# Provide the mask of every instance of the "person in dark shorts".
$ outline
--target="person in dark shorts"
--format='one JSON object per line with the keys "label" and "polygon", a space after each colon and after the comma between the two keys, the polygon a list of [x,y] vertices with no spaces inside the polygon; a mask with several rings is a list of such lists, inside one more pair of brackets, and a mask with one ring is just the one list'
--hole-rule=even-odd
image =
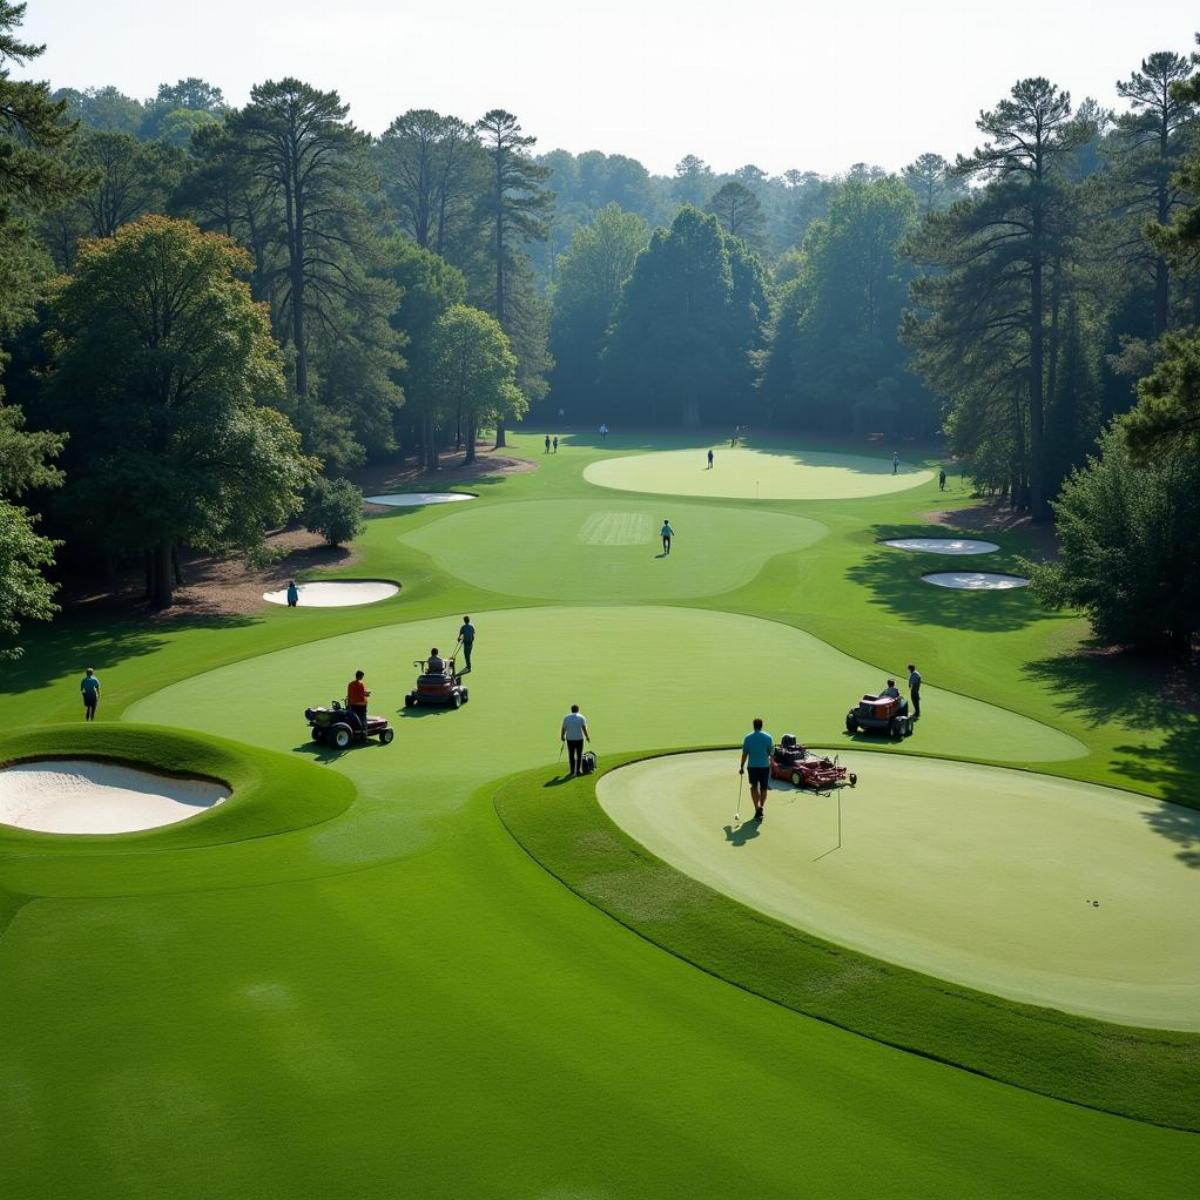
{"label": "person in dark shorts", "polygon": [[464,615],[463,622],[459,632],[459,641],[462,646],[466,669],[470,671],[473,646],[473,642],[475,638],[475,629],[468,615]]}
{"label": "person in dark shorts", "polygon": [[557,435],[555,435],[552,440],[553,449],[553,453],[557,453],[558,448],[559,444],[559,440]]}
{"label": "person in dark shorts", "polygon": [[101,687],[100,682],[92,667],[87,667],[80,688],[83,700],[85,712],[85,721],[94,721],[100,695]]}
{"label": "person in dark shorts", "polygon": [[286,593],[287,607],[293,607],[297,606],[299,597],[298,588],[294,580],[290,580],[287,586]]}
{"label": "person in dark shorts", "polygon": [[586,718],[580,713],[578,704],[573,704],[569,713],[563,718],[560,731],[560,740],[565,742],[568,754],[569,776],[574,777],[582,774],[582,764],[585,740],[591,741]]}
{"label": "person in dark shorts", "polygon": [[660,531],[664,554],[669,555],[671,551],[671,546],[673,535],[673,530],[669,523],[669,520],[664,519],[663,525]]}
{"label": "person in dark shorts", "polygon": [[545,446],[545,452],[549,454],[551,447],[551,439],[550,435],[546,435],[544,440]]}
{"label": "person in dark shorts", "polygon": [[900,464],[900,460],[897,452],[894,451],[892,458],[893,475],[898,474],[898,468]]}
{"label": "person in dark shorts", "polygon": [[944,467],[939,470],[939,490],[944,491],[947,477]]}
{"label": "person in dark shorts", "polygon": [[367,726],[367,703],[370,692],[365,686],[363,670],[357,670],[354,679],[347,686],[347,704],[351,712],[357,720],[361,729],[365,733]]}
{"label": "person in dark shorts", "polygon": [[909,673],[908,683],[914,719],[919,718],[921,714],[920,697],[922,678],[915,665],[910,663],[906,666]]}
{"label": "person in dark shorts", "polygon": [[710,448],[707,453],[707,464],[709,470],[713,469],[714,463],[714,451]]}
{"label": "person in dark shorts", "polygon": [[755,810],[755,821],[762,822],[764,815],[764,809],[770,774],[770,758],[774,745],[773,735],[763,730],[763,718],[753,718],[753,731],[743,738],[739,774],[749,771],[750,792]]}

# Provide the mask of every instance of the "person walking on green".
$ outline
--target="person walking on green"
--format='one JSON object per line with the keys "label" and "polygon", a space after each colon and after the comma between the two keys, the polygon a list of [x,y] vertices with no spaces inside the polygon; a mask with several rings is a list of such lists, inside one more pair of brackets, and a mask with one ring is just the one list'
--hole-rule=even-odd
{"label": "person walking on green", "polygon": [[471,659],[475,634],[475,628],[471,622],[469,615],[464,615],[458,638],[459,642],[462,646],[465,662],[465,667],[468,672],[471,668]]}
{"label": "person walking on green", "polygon": [[568,753],[569,777],[575,777],[582,774],[583,756],[585,739],[590,742],[590,734],[585,716],[579,712],[579,704],[573,704],[568,714],[563,718],[560,730],[560,739],[565,743]]}
{"label": "person walking on green", "polygon": [[671,551],[671,545],[674,532],[670,524],[668,519],[664,519],[663,525],[660,531],[662,542],[664,555],[669,555]]}
{"label": "person walking on green", "polygon": [[749,770],[750,792],[755,809],[755,820],[759,823],[763,820],[770,773],[770,758],[774,745],[773,735],[763,730],[763,719],[756,717],[753,721],[753,730],[743,739],[739,771],[739,776]]}
{"label": "person walking on green", "polygon": [[94,721],[101,690],[100,680],[96,676],[92,667],[88,667],[81,681],[80,688],[83,700],[86,721]]}

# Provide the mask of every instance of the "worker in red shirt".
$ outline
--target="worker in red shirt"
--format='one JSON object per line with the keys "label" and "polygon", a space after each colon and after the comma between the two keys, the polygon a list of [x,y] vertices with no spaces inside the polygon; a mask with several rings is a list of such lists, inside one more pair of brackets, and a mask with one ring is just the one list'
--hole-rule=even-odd
{"label": "worker in red shirt", "polygon": [[370,692],[366,687],[364,681],[364,673],[361,669],[355,672],[355,678],[347,686],[347,705],[359,722],[364,734],[367,728],[367,702]]}

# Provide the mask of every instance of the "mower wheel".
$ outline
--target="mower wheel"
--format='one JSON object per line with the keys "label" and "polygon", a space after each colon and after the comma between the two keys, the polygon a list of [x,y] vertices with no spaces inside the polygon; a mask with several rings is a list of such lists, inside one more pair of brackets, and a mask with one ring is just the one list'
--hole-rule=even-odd
{"label": "mower wheel", "polygon": [[895,739],[899,739],[903,737],[903,718],[899,717],[894,717],[889,724],[889,733]]}
{"label": "mower wheel", "polygon": [[345,750],[351,745],[353,738],[353,733],[350,727],[344,724],[338,724],[332,727],[330,733],[334,746],[339,750]]}
{"label": "mower wheel", "polygon": [[461,692],[457,691],[452,693],[452,706],[456,709],[460,708],[463,700]]}
{"label": "mower wheel", "polygon": [[907,737],[911,736],[914,730],[913,722],[911,717],[909,717],[904,719],[903,737]]}
{"label": "mower wheel", "polygon": [[848,776],[849,782],[851,787],[855,787],[857,783],[857,778],[858,778],[856,773],[851,772]]}
{"label": "mower wheel", "polygon": [[322,727],[313,726],[311,732],[311,736],[313,741],[319,744],[324,741],[324,731]]}
{"label": "mower wheel", "polygon": [[850,711],[846,717],[845,723],[847,732],[852,734],[858,731],[858,722],[854,712]]}
{"label": "mower wheel", "polygon": [[393,741],[395,734],[391,728],[388,728],[381,731],[379,735],[379,740],[381,745],[388,745]]}
{"label": "mower wheel", "polygon": [[803,786],[803,775],[798,771],[792,772],[791,781],[793,786],[799,788]]}
{"label": "mower wheel", "polygon": [[469,694],[468,689],[465,687],[461,689],[461,698],[463,703],[468,702],[469,698]]}
{"label": "mower wheel", "polygon": [[406,708],[412,708],[416,703],[416,697],[411,693],[405,695],[404,704]]}

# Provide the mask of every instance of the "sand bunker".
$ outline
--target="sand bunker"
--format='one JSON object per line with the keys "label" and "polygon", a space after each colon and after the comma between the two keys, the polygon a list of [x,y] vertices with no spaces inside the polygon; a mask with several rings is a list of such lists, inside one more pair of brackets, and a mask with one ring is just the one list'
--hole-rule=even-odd
{"label": "sand bunker", "polygon": [[1200,839],[1200,812],[1113,789],[1021,771],[893,755],[843,752],[843,762],[858,771],[858,787],[820,796],[773,783],[762,826],[744,820],[752,809],[742,789],[742,823],[734,823],[736,752],[672,755],[624,766],[599,780],[598,799],[613,820],[660,858],[713,887],[779,919],[872,955],[1006,997],[1127,1024],[1200,1030],[1200,875],[1180,848]]}
{"label": "sand bunker", "polygon": [[230,794],[228,788],[209,780],[169,777],[118,764],[87,760],[46,760],[16,764],[0,770],[0,823],[28,830],[53,833],[104,834],[142,830],[173,824],[201,814],[224,801]]}
{"label": "sand bunker", "polygon": [[411,507],[474,500],[477,496],[472,494],[452,492],[412,492],[367,496],[363,499],[367,503],[392,507]]}
{"label": "sand bunker", "polygon": [[[299,607],[341,607],[368,604],[384,600],[398,593],[399,585],[384,581],[327,581],[298,584]],[[287,605],[286,589],[263,593],[263,599],[269,603],[280,605]]]}
{"label": "sand bunker", "polygon": [[922,575],[922,579],[926,582],[940,587],[963,590],[1007,590],[1026,587],[1030,582],[1027,578],[1008,574],[979,572],[945,572]]}
{"label": "sand bunker", "polygon": [[884,540],[881,544],[906,551],[931,553],[949,555],[971,555],[995,552],[1000,548],[997,544],[983,540],[939,538],[903,538]]}

